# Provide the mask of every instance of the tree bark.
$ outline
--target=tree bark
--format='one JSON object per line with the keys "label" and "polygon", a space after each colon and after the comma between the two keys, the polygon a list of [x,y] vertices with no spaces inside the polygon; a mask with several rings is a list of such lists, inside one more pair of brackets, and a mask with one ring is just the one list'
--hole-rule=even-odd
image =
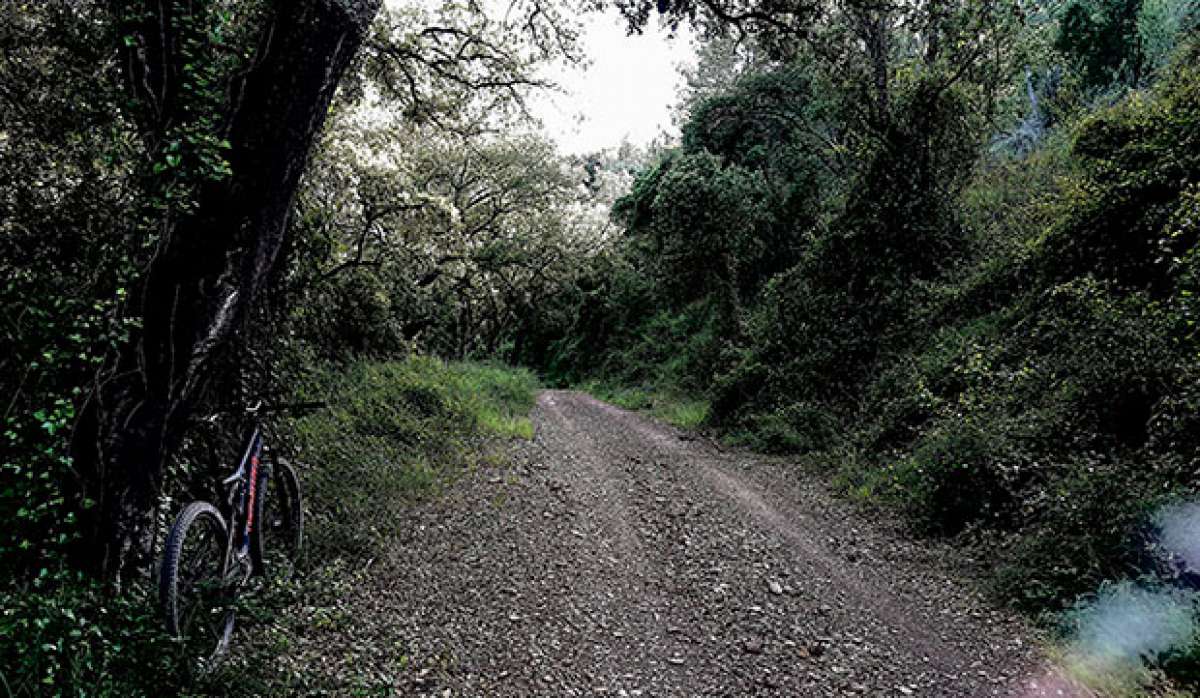
{"label": "tree bark", "polygon": [[865,41],[871,62],[876,102],[877,118],[881,124],[890,120],[890,35],[886,10],[879,10],[875,15],[865,20]]}
{"label": "tree bark", "polygon": [[[83,510],[85,536],[76,555],[81,566],[117,585],[148,563],[152,510],[161,490],[164,466],[181,441],[185,424],[198,402],[220,377],[214,374],[214,362],[229,350],[281,255],[288,217],[312,144],[321,129],[339,81],[363,39],[382,0],[277,0],[263,32],[259,55],[231,94],[222,117],[231,147],[228,156],[232,174],[199,190],[197,206],[175,221],[164,221],[153,259],[132,287],[128,313],[141,324],[118,352],[89,397],[76,428],[72,451],[80,477],[79,500],[94,503]],[[146,0],[144,10],[161,31],[149,37],[141,65],[128,73],[134,95],[148,88],[155,92],[154,113],[172,115],[172,78],[184,58],[174,50],[161,16],[172,4]]]}

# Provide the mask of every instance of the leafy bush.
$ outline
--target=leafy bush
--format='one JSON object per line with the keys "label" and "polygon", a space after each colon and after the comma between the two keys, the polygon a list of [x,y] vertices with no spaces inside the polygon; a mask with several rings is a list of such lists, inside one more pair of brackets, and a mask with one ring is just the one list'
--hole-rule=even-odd
{"label": "leafy bush", "polygon": [[991,523],[1011,506],[1014,487],[1011,480],[1019,476],[1019,465],[1008,461],[993,424],[991,429],[967,423],[926,432],[909,457],[900,467],[896,475],[898,492],[913,515],[935,532],[954,534],[960,532],[969,524],[980,522]]}
{"label": "leafy bush", "polygon": [[1043,274],[1055,280],[1091,273],[1134,289],[1147,289],[1161,296],[1173,287],[1171,259],[1192,247],[1197,241],[1194,219],[1194,191],[1188,193],[1200,178],[1200,68],[1195,67],[1196,50],[1182,55],[1176,69],[1149,94],[1134,93],[1113,108],[1101,110],[1087,118],[1078,130],[1072,151],[1080,171],[1063,198],[1060,220],[1048,230],[1039,251]]}
{"label": "leafy bush", "polygon": [[1175,316],[1143,294],[1124,294],[1092,279],[1083,279],[1034,295],[996,315],[943,331],[928,345],[882,374],[868,392],[871,407],[859,439],[876,453],[895,448],[899,455],[880,459],[895,465],[881,494],[901,504],[923,529],[948,534],[985,528],[1011,536],[1010,545],[997,555],[998,587],[1033,607],[1082,590],[1136,563],[1137,524],[1151,506],[1169,494],[1185,492],[1191,478],[1176,449],[1163,448],[1166,430],[1182,438],[1178,425],[1155,427],[1166,414],[1178,414],[1177,400],[1190,392],[1186,354],[1175,340]]}
{"label": "leafy bush", "polygon": [[0,591],[0,633],[7,639],[0,648],[0,682],[12,696],[149,696],[178,691],[187,672],[180,666],[172,643],[162,630],[155,597],[141,586],[129,594],[118,597],[77,575],[46,571],[25,589]]}
{"label": "leafy bush", "polygon": [[293,322],[308,344],[318,349],[326,359],[336,359],[359,355],[384,355],[406,348],[401,329],[400,313],[395,306],[398,300],[391,295],[392,290],[378,275],[368,271],[351,269],[319,285],[296,311]]}
{"label": "leafy bush", "polygon": [[1118,80],[1133,84],[1140,80],[1145,60],[1138,34],[1138,21],[1142,0],[1109,0],[1105,2],[1090,0],[1075,0],[1066,7],[1054,46],[1076,63],[1086,85],[1091,88],[1104,88]]}
{"label": "leafy bush", "polygon": [[767,187],[761,173],[725,163],[711,153],[674,152],[638,181],[633,193],[617,202],[613,215],[625,223],[637,244],[643,247],[642,263],[653,273],[664,297],[675,309],[713,294],[735,302],[738,293],[753,289],[766,257],[772,253],[765,241],[772,223]]}
{"label": "leafy bush", "polygon": [[729,429],[728,441],[732,444],[746,446],[755,450],[768,453],[805,453],[827,449],[838,442],[839,423],[828,411],[817,405],[799,402],[785,405],[773,411],[751,413],[739,419],[736,427]]}

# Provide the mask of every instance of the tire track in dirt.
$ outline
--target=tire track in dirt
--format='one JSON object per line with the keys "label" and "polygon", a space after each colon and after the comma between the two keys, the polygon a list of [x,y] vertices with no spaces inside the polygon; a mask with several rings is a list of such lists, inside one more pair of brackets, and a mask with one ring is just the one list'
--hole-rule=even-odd
{"label": "tire track in dirt", "polygon": [[1027,626],[989,605],[957,573],[955,550],[905,539],[889,523],[871,520],[829,494],[823,483],[784,461],[725,451],[651,420],[572,391],[545,391],[534,408],[535,438],[514,446],[509,464],[477,468],[452,486],[444,497],[414,507],[391,556],[372,567],[350,629],[304,640],[365,647],[356,653],[312,669],[339,677],[348,665],[401,695],[433,696],[1015,696],[1042,663]]}

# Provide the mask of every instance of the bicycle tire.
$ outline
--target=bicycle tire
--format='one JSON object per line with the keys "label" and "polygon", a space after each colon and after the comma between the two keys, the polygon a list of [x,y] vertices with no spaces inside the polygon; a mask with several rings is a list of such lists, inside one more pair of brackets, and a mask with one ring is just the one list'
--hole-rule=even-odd
{"label": "bicycle tire", "polygon": [[[207,502],[197,501],[187,505],[177,517],[167,538],[159,581],[159,602],[167,632],[181,643],[189,660],[207,663],[228,648],[235,620],[233,608],[228,602],[229,595],[225,577],[225,554],[228,541],[228,526],[219,511]],[[189,543],[203,543],[199,552],[189,547]]]}
{"label": "bicycle tire", "polygon": [[299,479],[295,471],[287,461],[281,460],[274,463],[272,481],[268,484],[265,477],[255,502],[255,526],[252,532],[250,552],[257,573],[269,579],[287,579],[291,577],[299,561],[303,546],[303,505]]}

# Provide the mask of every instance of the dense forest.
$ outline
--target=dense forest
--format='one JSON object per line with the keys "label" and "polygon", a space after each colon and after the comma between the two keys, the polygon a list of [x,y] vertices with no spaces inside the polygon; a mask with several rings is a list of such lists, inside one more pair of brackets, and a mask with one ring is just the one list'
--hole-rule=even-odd
{"label": "dense forest", "polygon": [[[901,513],[914,532],[980,551],[994,598],[1049,623],[1106,582],[1136,578],[1195,585],[1199,570],[1153,554],[1157,513],[1200,496],[1200,3],[1195,0],[625,0],[575,5],[516,0],[503,13],[484,3],[389,3],[378,0],[53,0],[0,6],[0,394],[5,404],[0,472],[0,683],[10,695],[155,694],[175,671],[151,601],[153,567],[177,504],[214,491],[235,425],[202,418],[273,396],[330,400],[327,414],[273,424],[280,436],[325,465],[310,478],[314,559],[370,560],[391,512],[444,465],[463,462],[483,439],[524,435],[534,377],[658,414],[731,446],[786,456],[864,507]],[[630,34],[658,25],[695,30],[700,49],[676,106],[678,139],[563,155],[528,111],[530,95],[550,89],[543,67],[581,59],[576,14],[619,11]],[[1160,661],[1183,687],[1200,682],[1197,641]],[[275,591],[263,603],[286,604],[294,590]]]}
{"label": "dense forest", "polygon": [[[1136,3],[1073,4],[1062,17],[969,5],[926,26],[928,7],[881,20],[849,14],[786,59],[714,45],[685,100],[681,143],[654,158],[612,209],[625,235],[546,322],[540,353],[519,357],[567,381],[597,379],[611,389],[637,388],[709,402],[704,421],[731,442],[773,452],[806,454],[855,497],[897,504],[928,532],[986,541],[1003,594],[1037,609],[1139,568],[1138,527],[1156,505],[1197,487],[1195,306],[1196,55],[1178,25],[1180,8]],[[704,70],[738,79],[713,89]]]}

